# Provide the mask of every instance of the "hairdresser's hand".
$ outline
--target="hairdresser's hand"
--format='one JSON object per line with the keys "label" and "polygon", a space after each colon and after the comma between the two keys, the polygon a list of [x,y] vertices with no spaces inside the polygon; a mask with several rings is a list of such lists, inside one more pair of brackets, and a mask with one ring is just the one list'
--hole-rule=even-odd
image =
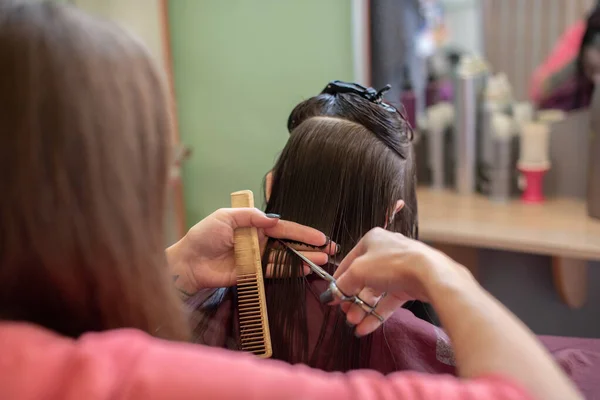
{"label": "hairdresser's hand", "polygon": [[[377,305],[376,311],[386,319],[407,299],[417,299],[431,302],[452,342],[459,377],[469,379],[484,376],[505,376],[521,384],[536,398],[548,400],[582,399],[572,383],[555,363],[548,352],[522,322],[480,286],[466,268],[455,262],[445,255],[422,243],[409,239],[398,234],[376,229],[367,234],[342,262],[335,274],[340,288],[346,294],[359,294],[363,300],[370,302],[383,293],[387,293]],[[345,308],[349,322],[356,323],[356,335],[365,335],[377,328],[382,322],[372,316],[364,317],[364,313],[353,306]]]}
{"label": "hairdresser's hand", "polygon": [[[468,270],[442,253],[422,243],[382,229],[374,229],[368,233],[346,257],[335,272],[339,288],[348,295],[358,295],[363,300],[372,305],[377,303],[376,312],[386,320],[405,302],[411,300],[429,301],[430,291],[439,281],[463,283],[474,281]],[[347,314],[347,321],[356,326],[356,334],[362,336],[370,333],[379,327],[382,322],[372,316],[367,316],[358,306],[346,304],[341,305]]]}
{"label": "hairdresser's hand", "polygon": [[[236,281],[233,241],[234,230],[239,227],[257,227],[262,252],[268,237],[293,240],[316,246],[324,246],[328,241],[324,234],[314,229],[291,222],[280,220],[278,215],[266,215],[260,210],[253,208],[240,208],[238,209],[221,209],[215,212],[191,228],[184,238],[167,250],[167,259],[177,285],[180,290],[186,292],[190,295],[203,288],[225,287],[235,285]],[[328,254],[335,254],[335,243],[329,246],[315,249],[297,247],[304,255],[317,264],[322,265],[328,261]],[[267,277],[273,268],[267,267]]]}

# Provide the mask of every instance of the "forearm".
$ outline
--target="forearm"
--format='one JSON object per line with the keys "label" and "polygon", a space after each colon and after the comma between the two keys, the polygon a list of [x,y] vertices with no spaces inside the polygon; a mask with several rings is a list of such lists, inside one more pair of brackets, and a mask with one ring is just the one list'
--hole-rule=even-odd
{"label": "forearm", "polygon": [[[530,399],[529,395],[510,379],[502,377],[483,377],[467,381],[448,376],[400,372],[384,376],[375,371],[363,370],[345,374],[325,372],[308,368],[300,364],[294,365],[274,360],[263,360],[238,352],[231,352],[220,349],[210,349],[203,346],[158,342],[137,353],[143,357],[135,364],[137,368],[129,372],[134,378],[144,377],[144,385],[134,382],[130,386],[140,391],[128,391],[130,398],[139,398],[152,393],[157,398],[196,399],[199,393],[210,399],[232,399],[237,398],[260,399],[277,399],[294,398],[313,399],[354,398],[364,400],[390,400],[394,399],[427,400],[444,399],[448,400],[471,399],[504,400],[519,400]],[[232,384],[231,371],[236,374]]]}
{"label": "forearm", "polygon": [[519,382],[538,398],[546,400],[565,400],[581,398],[576,390],[535,337],[532,332],[498,301],[476,283],[474,279],[465,272],[461,271],[464,276],[459,279],[440,280],[439,284],[435,285],[430,292],[431,301],[453,344],[457,364],[460,376],[467,378],[473,378],[484,375],[498,373],[512,378]]}

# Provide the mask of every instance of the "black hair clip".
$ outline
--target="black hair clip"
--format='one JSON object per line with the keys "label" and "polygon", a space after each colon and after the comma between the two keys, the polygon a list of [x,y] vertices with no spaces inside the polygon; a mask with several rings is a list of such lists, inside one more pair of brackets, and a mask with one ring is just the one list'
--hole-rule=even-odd
{"label": "black hair clip", "polygon": [[331,82],[323,89],[322,94],[329,94],[333,95],[341,93],[349,93],[357,95],[376,104],[380,105],[388,111],[393,112],[397,112],[397,109],[387,103],[383,102],[383,94],[391,89],[391,85],[387,85],[378,91],[371,87],[367,88],[355,83],[350,83],[336,80]]}

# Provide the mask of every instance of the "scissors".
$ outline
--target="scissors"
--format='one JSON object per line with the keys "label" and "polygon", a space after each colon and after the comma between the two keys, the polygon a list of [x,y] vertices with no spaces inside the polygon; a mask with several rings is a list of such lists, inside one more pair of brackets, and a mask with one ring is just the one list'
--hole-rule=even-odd
{"label": "scissors", "polygon": [[[333,296],[342,302],[350,302],[359,306],[367,315],[372,315],[384,323],[384,318],[375,311],[376,304],[375,306],[371,306],[356,295],[348,296],[339,289],[336,279],[321,267],[317,265],[287,243],[283,241],[279,240],[280,243],[284,245],[287,249],[297,256],[305,263],[306,263],[313,272],[322,279],[328,282],[329,286],[329,290]],[[325,303],[329,303],[333,300],[326,299],[322,294],[321,301]]]}

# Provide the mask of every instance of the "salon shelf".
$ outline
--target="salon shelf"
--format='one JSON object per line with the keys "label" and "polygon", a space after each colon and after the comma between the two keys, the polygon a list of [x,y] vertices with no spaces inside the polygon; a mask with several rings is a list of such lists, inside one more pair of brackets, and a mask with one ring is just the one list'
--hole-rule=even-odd
{"label": "salon shelf", "polygon": [[475,274],[477,261],[474,248],[488,248],[547,255],[553,257],[553,270],[556,287],[564,301],[573,308],[581,307],[586,301],[587,260],[600,260],[600,221],[587,216],[585,201],[577,199],[548,199],[544,204],[525,204],[516,199],[507,203],[495,203],[485,197],[477,195],[462,196],[450,191],[436,191],[421,187],[418,191],[419,211],[419,229],[420,239],[432,243],[456,258],[466,259]]}
{"label": "salon shelf", "polygon": [[419,230],[421,239],[425,240],[450,244],[465,245],[539,254],[587,259],[600,261],[600,221],[587,216],[585,202],[577,199],[549,199],[543,204],[524,204],[517,199],[505,204],[493,202],[482,196],[461,196],[449,191],[435,191],[423,188],[418,190],[419,210]]}

